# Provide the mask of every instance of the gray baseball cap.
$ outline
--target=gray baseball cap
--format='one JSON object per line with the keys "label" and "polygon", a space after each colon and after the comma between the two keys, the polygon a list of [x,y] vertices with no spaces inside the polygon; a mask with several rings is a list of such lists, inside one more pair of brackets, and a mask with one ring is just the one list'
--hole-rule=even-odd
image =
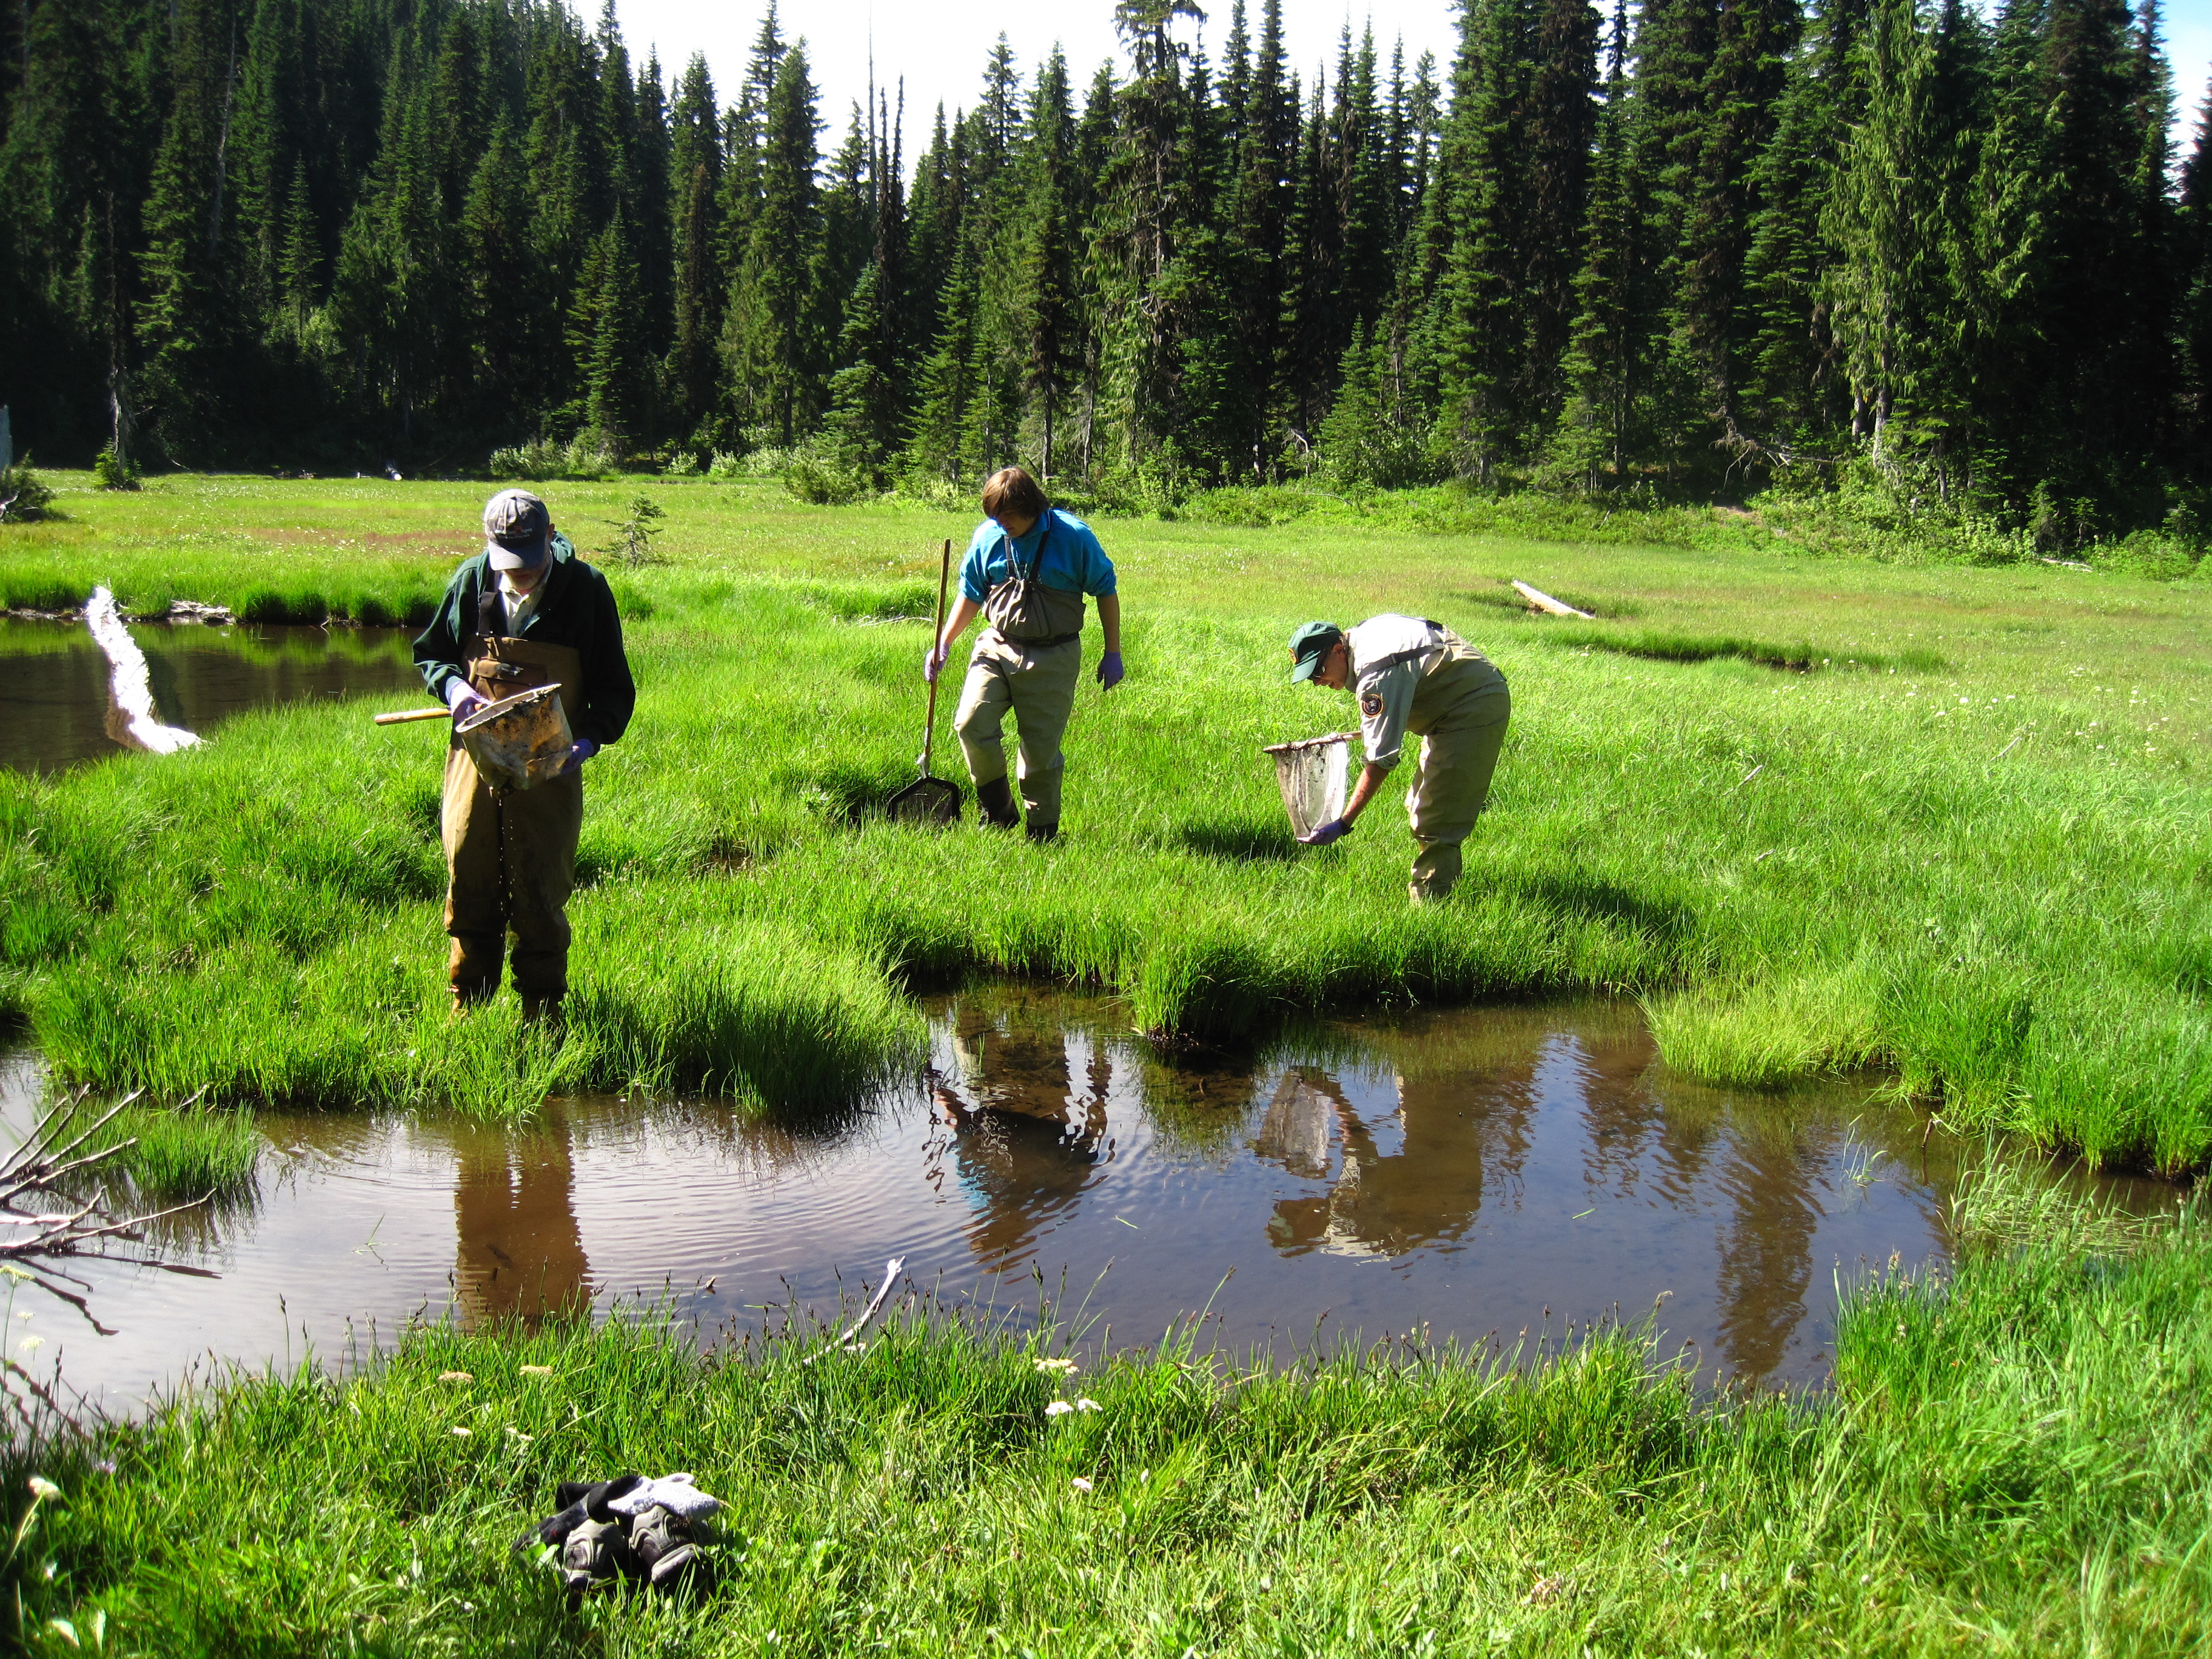
{"label": "gray baseball cap", "polygon": [[532,493],[513,488],[498,492],[487,502],[482,520],[491,568],[504,571],[538,568],[548,556],[552,525],[546,504]]}

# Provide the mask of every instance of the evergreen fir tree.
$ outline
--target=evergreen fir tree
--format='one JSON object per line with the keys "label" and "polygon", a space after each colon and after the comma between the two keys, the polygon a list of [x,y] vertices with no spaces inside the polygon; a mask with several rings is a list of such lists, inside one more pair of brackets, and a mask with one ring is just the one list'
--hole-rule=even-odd
{"label": "evergreen fir tree", "polygon": [[742,419],[762,425],[786,447],[810,430],[823,400],[820,373],[824,230],[816,172],[817,102],[803,46],[793,46],[785,55],[763,111],[759,201],[730,304],[724,351],[735,406]]}
{"label": "evergreen fir tree", "polygon": [[1604,104],[1599,118],[1581,264],[1574,281],[1575,323],[1561,372],[1568,398],[1559,426],[1557,453],[1582,487],[1595,493],[1603,482],[1622,486],[1642,447],[1638,408],[1646,392],[1656,294],[1646,233],[1649,211],[1644,183],[1635,165],[1641,148],[1628,73],[1626,0],[1616,0]]}
{"label": "evergreen fir tree", "polygon": [[719,369],[717,351],[729,275],[723,264],[720,188],[723,157],[714,88],[703,56],[695,54],[684,71],[673,113],[671,138],[672,211],[672,343],[665,370],[665,408],[675,432],[690,444],[708,448],[715,440],[711,420],[717,403]]}

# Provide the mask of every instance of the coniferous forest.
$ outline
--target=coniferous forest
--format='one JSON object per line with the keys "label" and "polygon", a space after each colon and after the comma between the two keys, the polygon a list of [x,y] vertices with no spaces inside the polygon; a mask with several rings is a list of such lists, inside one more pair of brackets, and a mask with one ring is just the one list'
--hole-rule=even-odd
{"label": "coniferous forest", "polygon": [[858,487],[959,483],[1017,458],[1079,494],[1322,477],[1345,489],[1439,483],[1699,501],[1869,477],[1901,501],[2036,526],[2063,544],[2151,527],[2201,544],[2212,520],[2212,129],[2173,154],[2175,99],[2154,0],[2006,0],[1988,17],[1955,0],[1464,0],[1455,59],[1443,65],[1348,33],[1310,79],[1292,68],[1276,0],[1206,19],[1190,0],[1119,0],[1120,62],[1093,68],[989,55],[972,109],[915,111],[890,85],[848,112],[820,108],[799,16],[767,11],[739,86],[631,56],[608,9],[594,23],[553,0],[13,0],[0,10],[0,388],[21,446],[54,463],[114,453],[140,465],[478,471],[501,446],[556,446],[631,465],[692,467],[775,448]]}

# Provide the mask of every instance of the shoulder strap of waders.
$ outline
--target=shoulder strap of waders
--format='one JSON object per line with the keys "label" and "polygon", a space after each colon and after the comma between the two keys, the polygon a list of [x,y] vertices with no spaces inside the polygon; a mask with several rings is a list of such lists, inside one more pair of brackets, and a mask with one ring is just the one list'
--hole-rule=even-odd
{"label": "shoulder strap of waders", "polygon": [[1014,580],[1026,582],[1041,580],[1042,556],[1048,537],[1052,509],[1048,506],[1038,517],[1039,539],[1029,571],[1025,577],[1020,568],[1018,544],[1011,534],[1007,536],[1010,572]]}
{"label": "shoulder strap of waders", "polygon": [[[1445,641],[1438,638],[1415,647],[1395,653],[1359,668],[1359,678],[1383,672],[1404,663],[1415,661],[1431,653],[1446,648]],[[1425,625],[1439,633],[1446,632],[1442,624],[1423,618]]]}

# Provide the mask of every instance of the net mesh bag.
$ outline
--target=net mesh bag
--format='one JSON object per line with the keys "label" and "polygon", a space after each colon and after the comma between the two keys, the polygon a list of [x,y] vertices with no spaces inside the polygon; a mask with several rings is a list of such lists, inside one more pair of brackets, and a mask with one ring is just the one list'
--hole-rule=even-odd
{"label": "net mesh bag", "polygon": [[1295,835],[1301,837],[1342,814],[1347,793],[1350,733],[1337,733],[1270,747],[1265,750],[1274,761],[1279,793]]}

